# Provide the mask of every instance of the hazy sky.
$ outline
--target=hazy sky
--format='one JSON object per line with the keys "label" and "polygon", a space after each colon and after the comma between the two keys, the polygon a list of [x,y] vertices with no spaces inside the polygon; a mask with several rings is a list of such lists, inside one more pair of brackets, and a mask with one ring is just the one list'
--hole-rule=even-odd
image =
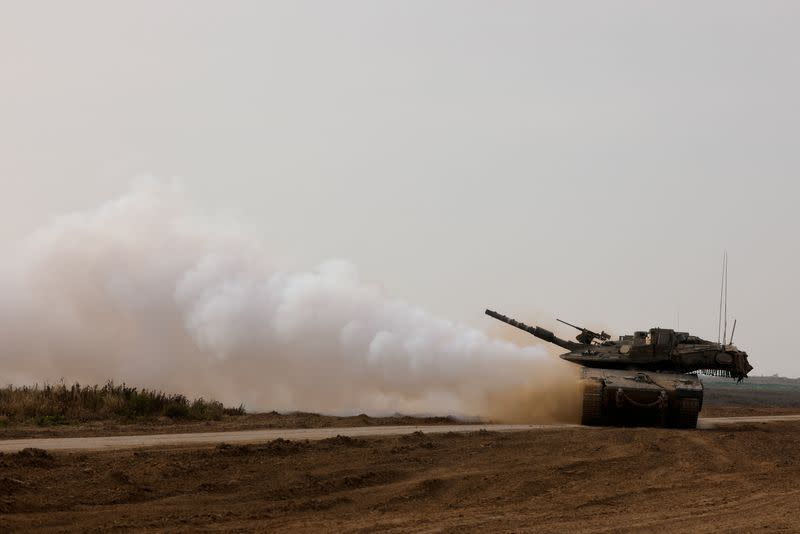
{"label": "hazy sky", "polygon": [[677,327],[716,340],[720,262],[726,248],[730,257],[730,315],[738,319],[736,343],[749,352],[756,374],[800,375],[800,358],[794,340],[800,327],[800,258],[798,200],[800,105],[800,8],[796,2],[497,2],[437,1],[193,2],[0,2],[0,244],[15,241],[62,213],[96,206],[125,192],[135,175],[180,176],[200,206],[250,225],[277,254],[309,267],[334,256],[354,261],[365,279],[382,282],[389,293],[469,325],[490,328],[482,309],[489,306],[559,331],[555,316],[622,334],[654,326]]}

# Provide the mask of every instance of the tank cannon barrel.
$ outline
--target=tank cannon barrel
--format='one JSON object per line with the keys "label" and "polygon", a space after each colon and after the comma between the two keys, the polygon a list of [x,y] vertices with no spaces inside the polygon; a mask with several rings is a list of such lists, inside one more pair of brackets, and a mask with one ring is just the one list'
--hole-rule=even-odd
{"label": "tank cannon barrel", "polygon": [[486,309],[485,311],[486,315],[527,332],[538,338],[566,349],[573,350],[582,346],[581,344],[561,339],[556,336],[551,331],[535,326],[530,326],[503,315],[492,310]]}

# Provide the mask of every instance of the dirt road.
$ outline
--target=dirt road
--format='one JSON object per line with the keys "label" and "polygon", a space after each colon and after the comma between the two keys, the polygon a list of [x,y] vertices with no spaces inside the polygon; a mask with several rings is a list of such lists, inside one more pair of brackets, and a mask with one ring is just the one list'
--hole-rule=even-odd
{"label": "dirt road", "polygon": [[[37,448],[52,451],[109,450],[167,446],[255,443],[271,441],[276,439],[297,440],[319,440],[337,436],[366,437],[411,434],[415,432],[434,433],[490,431],[497,432],[506,432],[562,429],[574,427],[588,429],[592,428],[566,424],[552,425],[518,425],[477,424],[473,425],[418,425],[294,429],[272,429],[241,431],[113,436],[106,437],[40,438],[20,439],[0,441],[0,452],[10,453],[29,448]],[[761,423],[783,421],[800,421],[800,415],[763,416],[708,418],[701,419],[698,426],[702,429],[714,428],[719,425],[738,423]]]}
{"label": "dirt road", "polygon": [[701,418],[698,421],[698,428],[703,429],[707,429],[712,428],[718,425],[722,425],[748,423],[792,422],[795,421],[800,421],[800,414],[785,414],[783,415],[768,415],[746,416],[719,417]]}
{"label": "dirt road", "polygon": [[240,431],[118,436],[65,438],[43,438],[21,439],[0,441],[0,452],[16,452],[29,447],[45,449],[51,451],[108,450],[164,446],[196,445],[256,443],[278,439],[293,440],[319,440],[338,436],[365,437],[410,434],[416,432],[435,433],[458,432],[475,432],[484,429],[501,432],[544,429],[569,428],[577,425],[405,425],[395,426],[320,428],[292,429],[271,429]]}

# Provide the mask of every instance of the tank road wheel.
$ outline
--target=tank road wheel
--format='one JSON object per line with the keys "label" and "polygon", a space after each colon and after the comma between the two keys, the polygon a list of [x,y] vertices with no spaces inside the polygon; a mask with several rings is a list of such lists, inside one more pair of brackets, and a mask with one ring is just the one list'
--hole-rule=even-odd
{"label": "tank road wheel", "polygon": [[678,400],[677,407],[677,411],[674,422],[674,426],[678,428],[683,428],[692,429],[696,428],[698,416],[700,409],[700,401],[696,398],[682,398]]}
{"label": "tank road wheel", "polygon": [[602,413],[603,403],[602,393],[603,389],[601,384],[593,381],[585,384],[584,389],[582,407],[582,415],[581,424],[591,426],[602,425],[605,421]]}

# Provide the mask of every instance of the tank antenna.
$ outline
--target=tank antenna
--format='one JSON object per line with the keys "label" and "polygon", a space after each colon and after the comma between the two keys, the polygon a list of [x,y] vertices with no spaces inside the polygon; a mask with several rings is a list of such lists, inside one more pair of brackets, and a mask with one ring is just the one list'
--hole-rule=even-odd
{"label": "tank antenna", "polygon": [[736,326],[736,319],[734,319],[731,336],[729,340],[729,343],[732,344]]}
{"label": "tank antenna", "polygon": [[724,307],[724,317],[723,340],[723,345],[727,345],[727,312],[728,290],[728,261],[727,250],[725,253],[725,265],[724,270],[725,274],[724,281],[725,296]]}
{"label": "tank antenna", "polygon": [[718,322],[718,344],[722,345],[721,344],[722,319],[723,301],[724,282],[725,262],[725,256],[723,256],[723,260],[721,280],[720,295],[719,307]]}

